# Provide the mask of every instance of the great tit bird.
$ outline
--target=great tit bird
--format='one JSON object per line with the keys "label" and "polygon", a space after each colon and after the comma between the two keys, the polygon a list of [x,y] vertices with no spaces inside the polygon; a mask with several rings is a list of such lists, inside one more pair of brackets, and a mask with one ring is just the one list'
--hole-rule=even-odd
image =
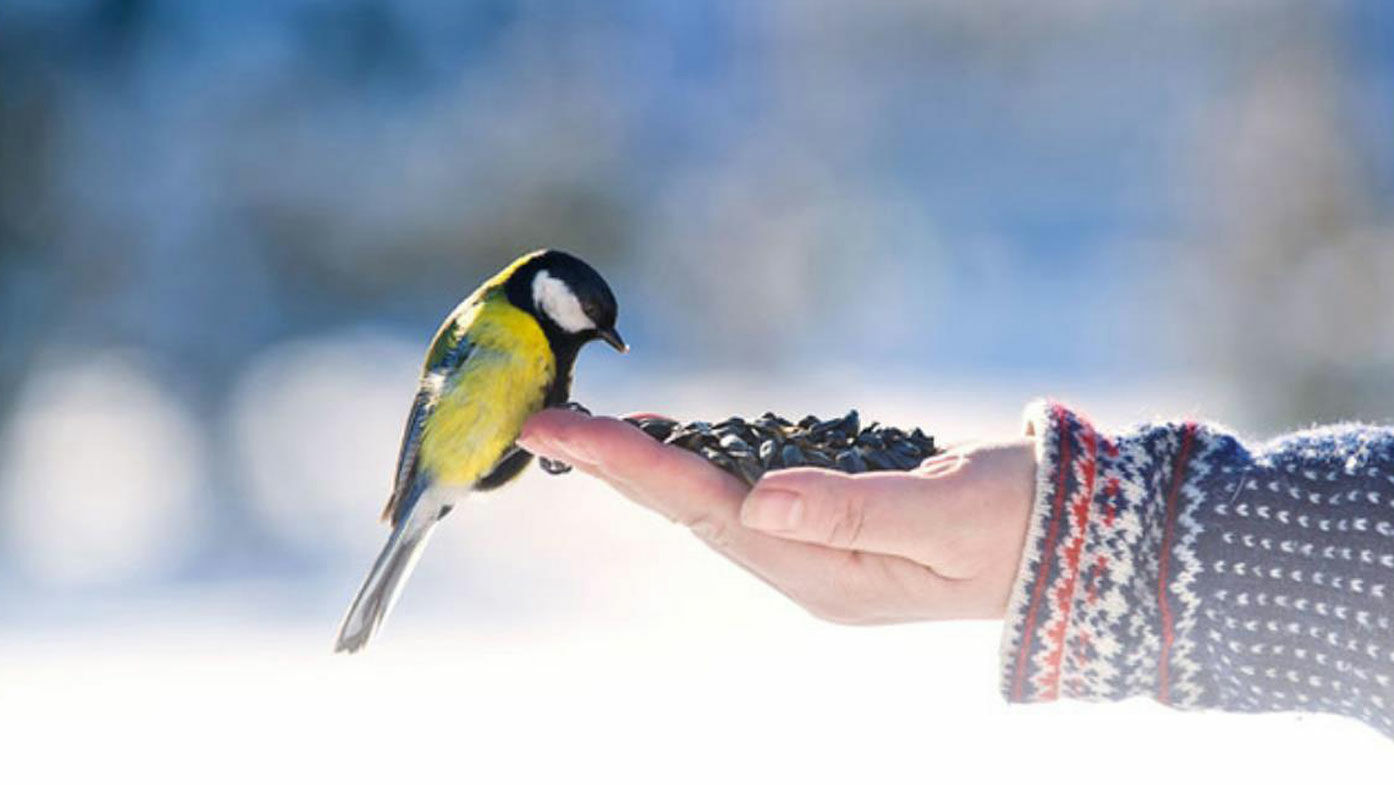
{"label": "great tit bird", "polygon": [[436,523],[472,491],[494,490],[519,475],[533,457],[514,443],[527,419],[542,408],[567,403],[574,363],[581,347],[598,338],[621,352],[629,349],[615,328],[618,307],[609,286],[593,268],[575,256],[556,250],[541,250],[521,257],[482,285],[451,312],[437,332],[427,354],[420,383],[405,427],[393,489],[382,516],[391,527],[390,536],[345,616],[335,650],[354,652],[364,647],[382,624],[421,554]]}

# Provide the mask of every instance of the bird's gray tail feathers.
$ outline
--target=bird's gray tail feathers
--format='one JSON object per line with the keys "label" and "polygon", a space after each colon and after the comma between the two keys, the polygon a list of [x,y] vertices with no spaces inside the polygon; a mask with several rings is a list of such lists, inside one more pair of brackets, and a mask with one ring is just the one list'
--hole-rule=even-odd
{"label": "bird's gray tail feathers", "polygon": [[357,652],[371,640],[396,602],[405,583],[420,557],[439,518],[434,506],[418,503],[412,514],[395,527],[354,599],[341,625],[335,647],[336,652]]}

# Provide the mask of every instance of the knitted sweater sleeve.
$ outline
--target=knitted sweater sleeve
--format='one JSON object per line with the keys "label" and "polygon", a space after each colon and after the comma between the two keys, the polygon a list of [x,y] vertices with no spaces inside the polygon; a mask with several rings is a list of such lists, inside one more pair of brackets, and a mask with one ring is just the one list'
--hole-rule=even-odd
{"label": "knitted sweater sleeve", "polygon": [[1070,698],[1111,701],[1144,694],[1176,708],[1257,712],[1294,710],[1346,714],[1394,737],[1394,429],[1345,425],[1298,433],[1252,449],[1216,426],[1191,422],[1148,425],[1121,434],[1101,434],[1081,415],[1058,404],[1036,403],[1027,409],[1027,429],[1037,437],[1038,471],[1035,504],[1002,635],[1002,692],[1013,703]]}

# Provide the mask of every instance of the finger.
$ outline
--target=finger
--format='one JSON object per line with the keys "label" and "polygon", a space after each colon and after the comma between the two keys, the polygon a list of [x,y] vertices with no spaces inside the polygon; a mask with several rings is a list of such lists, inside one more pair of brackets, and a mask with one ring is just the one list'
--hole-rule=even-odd
{"label": "finger", "polygon": [[673,418],[665,414],[648,411],[640,411],[636,412],[631,412],[622,416],[621,419],[629,420],[632,419],[655,419],[670,420],[676,422]]}
{"label": "finger", "polygon": [[882,472],[854,475],[820,469],[793,469],[767,474],[742,504],[741,523],[746,527],[785,538],[834,548],[900,556],[935,567],[935,554],[943,546],[941,539],[956,528],[945,525],[957,514],[957,496],[953,468],[941,469],[936,465],[919,472]]}
{"label": "finger", "polygon": [[692,529],[707,544],[780,591],[802,603],[810,596],[833,596],[852,582],[849,554],[742,529],[736,523],[746,488],[701,458],[679,448],[662,445],[625,423],[550,409],[534,416],[525,426],[519,444],[533,452],[566,461],[609,482],[624,495]]}
{"label": "finger", "polygon": [[734,522],[747,488],[743,483],[688,451],[661,444],[628,423],[610,417],[589,417],[568,411],[546,410],[533,416],[525,426],[519,442],[525,449],[572,464],[609,482],[626,495],[676,521],[692,527],[720,517]]}

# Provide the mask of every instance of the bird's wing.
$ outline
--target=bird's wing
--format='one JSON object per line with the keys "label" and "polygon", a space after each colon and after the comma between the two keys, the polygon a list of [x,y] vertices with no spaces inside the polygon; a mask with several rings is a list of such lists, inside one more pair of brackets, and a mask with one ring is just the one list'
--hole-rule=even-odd
{"label": "bird's wing", "polygon": [[409,514],[412,506],[425,488],[427,479],[419,470],[419,451],[426,422],[437,404],[447,375],[462,365],[475,347],[466,339],[467,327],[475,309],[470,308],[449,317],[437,333],[428,353],[423,375],[406,422],[398,459],[393,489],[381,516],[384,520],[395,525],[399,519]]}

